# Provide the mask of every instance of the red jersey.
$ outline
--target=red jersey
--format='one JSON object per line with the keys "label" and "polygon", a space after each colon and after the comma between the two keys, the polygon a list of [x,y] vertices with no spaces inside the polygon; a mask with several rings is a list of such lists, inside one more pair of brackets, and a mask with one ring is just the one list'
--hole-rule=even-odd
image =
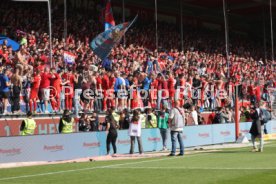
{"label": "red jersey", "polygon": [[41,75],[41,79],[40,88],[46,88],[50,87],[50,80],[52,79],[52,75],[49,73],[42,73]]}
{"label": "red jersey", "polygon": [[168,81],[168,88],[170,89],[174,89],[174,78],[169,78]]}
{"label": "red jersey", "polygon": [[260,86],[256,86],[255,91],[254,90],[257,100],[260,101],[261,99],[261,87]]}
{"label": "red jersey", "polygon": [[54,78],[51,82],[51,85],[55,88],[57,92],[60,92],[61,91],[61,87],[62,81],[60,75],[56,73],[55,76],[55,80]]}
{"label": "red jersey", "polygon": [[37,67],[36,69],[40,71],[44,71],[45,67],[45,65],[43,64],[38,66]]}
{"label": "red jersey", "polygon": [[183,87],[185,86],[186,82],[184,78],[182,79],[180,79],[180,86]]}
{"label": "red jersey", "polygon": [[158,82],[157,89],[160,90],[162,89],[163,81],[159,79],[157,79]]}
{"label": "red jersey", "polygon": [[110,85],[110,81],[108,76],[106,75],[105,74],[102,78],[102,89],[106,90],[109,89]]}
{"label": "red jersey", "polygon": [[252,89],[254,89],[252,85],[249,85],[247,90],[249,95],[254,95],[254,90]]}
{"label": "red jersey", "polygon": [[41,76],[39,75],[35,75],[37,76],[34,76],[32,84],[32,89],[38,89],[40,85],[41,81]]}
{"label": "red jersey", "polygon": [[162,80],[162,88],[164,91],[162,93],[162,97],[167,97],[168,94],[169,96],[168,91],[168,84],[167,80],[163,79],[165,80]]}
{"label": "red jersey", "polygon": [[113,87],[115,83],[116,78],[114,77],[110,77],[109,80],[109,89],[113,89]]}
{"label": "red jersey", "polygon": [[62,76],[62,78],[66,80],[67,81],[69,81],[69,84],[66,84],[72,87],[74,87],[74,74],[66,73],[65,72]]}
{"label": "red jersey", "polygon": [[100,76],[99,75],[96,79],[96,85],[97,89],[100,89],[100,85],[102,88],[102,80]]}

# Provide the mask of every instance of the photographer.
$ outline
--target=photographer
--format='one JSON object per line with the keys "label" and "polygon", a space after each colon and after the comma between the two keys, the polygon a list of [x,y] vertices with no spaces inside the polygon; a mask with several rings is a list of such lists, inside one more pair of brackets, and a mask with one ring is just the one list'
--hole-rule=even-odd
{"label": "photographer", "polygon": [[95,111],[90,118],[89,116],[90,123],[90,127],[91,127],[90,131],[99,131],[99,118],[97,113]]}
{"label": "photographer", "polygon": [[87,132],[91,130],[90,121],[90,119],[87,114],[83,113],[81,116],[81,118],[79,120],[79,131],[82,132]]}

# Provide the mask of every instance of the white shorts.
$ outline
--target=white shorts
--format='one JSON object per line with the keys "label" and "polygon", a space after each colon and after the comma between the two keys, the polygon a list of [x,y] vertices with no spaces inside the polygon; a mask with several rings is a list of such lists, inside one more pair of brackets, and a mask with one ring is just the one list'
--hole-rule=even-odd
{"label": "white shorts", "polygon": [[50,89],[48,88],[43,88],[39,91],[41,92],[41,96],[44,101],[47,100],[49,100],[50,94]]}

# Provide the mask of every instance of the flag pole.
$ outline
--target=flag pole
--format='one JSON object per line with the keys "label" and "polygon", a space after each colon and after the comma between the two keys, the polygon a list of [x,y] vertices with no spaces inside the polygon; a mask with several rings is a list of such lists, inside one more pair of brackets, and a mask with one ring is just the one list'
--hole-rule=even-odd
{"label": "flag pole", "polygon": [[[125,0],[122,0],[122,14],[123,14],[122,18],[122,22],[125,22]],[[125,49],[126,46],[126,38],[124,34],[123,39],[123,45]]]}
{"label": "flag pole", "polygon": [[66,41],[67,35],[67,0],[64,0],[64,38]]}
{"label": "flag pole", "polygon": [[155,24],[156,30],[156,36],[155,34],[156,38],[156,48],[158,54],[158,25],[157,20],[158,22],[157,8],[157,0],[155,0],[155,22],[156,26]]}
{"label": "flag pole", "polygon": [[51,15],[51,4],[50,0],[47,1],[48,5],[48,9],[49,21],[49,39],[50,53],[50,64],[51,68],[53,66],[52,57],[52,30]]}
{"label": "flag pole", "polygon": [[183,32],[183,12],[182,14],[183,9],[182,4],[182,0],[180,0],[180,25],[181,23],[180,27],[181,31],[180,29],[181,33],[181,50],[184,51],[184,47]]}
{"label": "flag pole", "polygon": [[266,64],[267,62],[267,52],[266,49],[267,51],[266,45],[266,41],[267,43],[266,38],[266,33],[265,18],[265,6],[263,6],[262,18],[263,22],[263,42],[264,46],[263,44],[264,48],[264,59]]}
{"label": "flag pole", "polygon": [[272,9],[272,0],[270,0],[270,17],[271,31],[271,58],[273,63],[274,59],[274,38],[273,35],[274,37],[273,32],[273,24]]}
{"label": "flag pole", "polygon": [[226,41],[225,45],[226,53],[227,69],[227,77],[228,79],[230,78],[229,65],[230,67],[229,62],[229,36],[228,23],[228,19],[226,7],[227,6],[225,1],[227,0],[223,0],[223,10],[224,16],[225,32],[225,43]]}

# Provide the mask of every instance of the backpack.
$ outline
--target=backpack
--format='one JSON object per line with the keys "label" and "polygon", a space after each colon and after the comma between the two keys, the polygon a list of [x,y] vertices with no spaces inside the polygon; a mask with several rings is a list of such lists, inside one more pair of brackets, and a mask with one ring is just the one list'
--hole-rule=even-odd
{"label": "backpack", "polygon": [[270,120],[271,120],[271,114],[265,109],[260,109],[260,113],[261,123],[262,125],[266,123]]}
{"label": "backpack", "polygon": [[213,124],[220,124],[221,122],[221,113],[216,113],[214,119],[213,120]]}

